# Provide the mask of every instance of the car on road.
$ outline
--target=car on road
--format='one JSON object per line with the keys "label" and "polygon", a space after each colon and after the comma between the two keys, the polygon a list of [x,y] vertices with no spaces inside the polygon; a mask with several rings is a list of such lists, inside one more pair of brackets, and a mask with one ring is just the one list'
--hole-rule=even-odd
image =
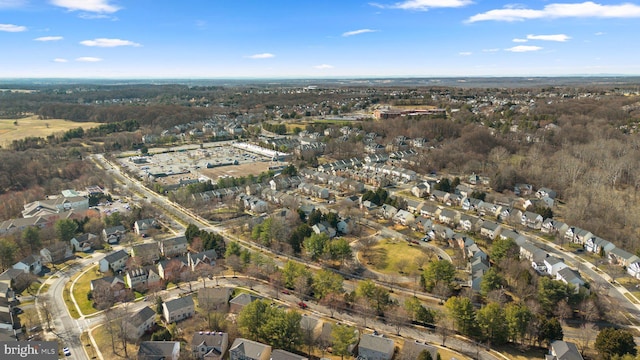
{"label": "car on road", "polygon": [[282,290],[282,294],[284,294],[289,295],[290,293],[287,289],[283,289],[285,290]]}
{"label": "car on road", "polygon": [[64,355],[66,356],[70,356],[71,354],[71,353],[68,347],[64,347],[63,350]]}
{"label": "car on road", "polygon": [[309,306],[305,303],[301,301],[301,302],[298,303],[298,306],[302,309],[307,309],[308,307]]}
{"label": "car on road", "polygon": [[13,307],[13,312],[16,314],[22,314],[24,312],[21,308],[17,307]]}

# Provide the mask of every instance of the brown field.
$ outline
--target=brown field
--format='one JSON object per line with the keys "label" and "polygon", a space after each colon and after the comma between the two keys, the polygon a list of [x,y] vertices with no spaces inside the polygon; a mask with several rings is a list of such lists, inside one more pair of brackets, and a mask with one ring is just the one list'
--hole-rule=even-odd
{"label": "brown field", "polygon": [[269,167],[275,165],[270,162],[255,162],[246,164],[223,166],[214,168],[206,169],[200,169],[199,171],[204,175],[215,181],[221,176],[243,177],[251,174],[256,175],[268,171]]}
{"label": "brown field", "polygon": [[[39,120],[37,116],[31,116],[20,119],[0,119],[0,146],[5,147],[15,140],[22,139],[26,137],[45,137],[55,133],[67,131],[71,129],[81,127],[85,130],[100,125],[99,123],[91,122],[74,122],[61,119],[55,119]],[[18,125],[13,125],[16,120]]]}

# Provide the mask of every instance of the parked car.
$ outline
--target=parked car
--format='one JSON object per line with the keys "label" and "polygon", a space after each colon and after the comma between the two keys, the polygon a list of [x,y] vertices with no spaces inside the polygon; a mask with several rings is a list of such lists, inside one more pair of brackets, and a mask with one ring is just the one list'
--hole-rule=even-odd
{"label": "parked car", "polygon": [[301,301],[301,302],[298,303],[298,306],[302,309],[307,309],[308,307],[309,306],[305,303]]}
{"label": "parked car", "polygon": [[70,356],[71,354],[71,353],[68,347],[64,347],[63,350],[64,355],[66,356]]}

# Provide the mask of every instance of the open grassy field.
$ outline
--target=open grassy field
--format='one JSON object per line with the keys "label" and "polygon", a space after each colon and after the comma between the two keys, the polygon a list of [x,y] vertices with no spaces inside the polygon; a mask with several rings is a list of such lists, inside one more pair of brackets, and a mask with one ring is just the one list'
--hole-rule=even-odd
{"label": "open grassy field", "polygon": [[93,302],[87,299],[87,295],[90,291],[90,285],[91,281],[103,276],[97,272],[98,267],[94,266],[88,271],[82,275],[78,277],[73,289],[73,296],[78,304],[81,311],[84,315],[89,315],[94,313],[98,311],[93,306]]}
{"label": "open grassy field", "polygon": [[[93,122],[74,122],[61,119],[55,119],[39,120],[37,116],[31,116],[20,119],[0,119],[0,146],[7,147],[12,141],[29,137],[45,137],[55,133],[67,131],[71,129],[81,127],[84,129],[92,128],[101,124]],[[13,124],[17,121],[17,125]]]}
{"label": "open grassy field", "polygon": [[428,258],[428,256],[420,246],[414,245],[402,240],[390,239],[386,239],[379,242],[374,246],[370,256],[365,261],[374,267],[375,270],[383,273],[396,275],[399,274],[411,274],[419,272],[416,259],[421,257]]}

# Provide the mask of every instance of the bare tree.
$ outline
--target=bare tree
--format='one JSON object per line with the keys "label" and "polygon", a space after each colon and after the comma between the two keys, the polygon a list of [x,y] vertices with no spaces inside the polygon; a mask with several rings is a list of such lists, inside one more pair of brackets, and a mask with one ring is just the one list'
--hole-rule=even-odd
{"label": "bare tree", "polygon": [[395,305],[390,308],[386,315],[386,317],[391,324],[395,327],[396,333],[399,337],[402,327],[410,324],[410,316],[406,310],[403,305]]}
{"label": "bare tree", "polygon": [[453,321],[445,312],[439,312],[437,316],[436,324],[437,328],[437,331],[441,338],[442,342],[441,346],[445,346],[446,340],[449,335],[453,333],[454,326]]}
{"label": "bare tree", "polygon": [[53,319],[53,307],[52,300],[49,295],[45,295],[38,298],[38,305],[40,313],[46,325],[47,330],[51,330],[51,323]]}

